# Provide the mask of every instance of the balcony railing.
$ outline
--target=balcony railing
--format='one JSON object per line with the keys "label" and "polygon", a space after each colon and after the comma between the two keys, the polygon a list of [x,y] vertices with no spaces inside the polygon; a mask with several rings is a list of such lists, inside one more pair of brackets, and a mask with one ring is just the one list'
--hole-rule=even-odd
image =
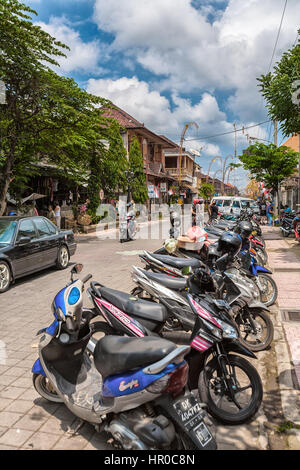
{"label": "balcony railing", "polygon": [[[192,173],[189,173],[186,169],[182,169],[181,174],[181,180],[188,183],[193,184],[193,177]],[[179,179],[179,170],[176,168],[166,168],[166,170],[170,175]]]}

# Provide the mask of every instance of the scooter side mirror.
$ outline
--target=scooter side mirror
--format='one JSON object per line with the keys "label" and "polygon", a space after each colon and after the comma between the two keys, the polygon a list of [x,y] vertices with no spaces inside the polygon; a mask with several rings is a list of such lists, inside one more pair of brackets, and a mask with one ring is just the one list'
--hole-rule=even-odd
{"label": "scooter side mirror", "polygon": [[83,264],[77,264],[72,268],[71,273],[74,274],[79,274],[83,269]]}

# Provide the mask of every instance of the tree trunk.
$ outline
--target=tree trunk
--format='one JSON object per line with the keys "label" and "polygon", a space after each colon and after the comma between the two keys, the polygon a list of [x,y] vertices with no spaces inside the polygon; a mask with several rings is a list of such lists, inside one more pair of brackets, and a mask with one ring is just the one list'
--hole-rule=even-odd
{"label": "tree trunk", "polygon": [[6,164],[5,162],[0,180],[0,217],[1,215],[2,217],[5,212],[6,208],[6,199],[9,187],[12,177],[12,170],[15,157],[15,142],[13,142],[10,154],[7,157]]}

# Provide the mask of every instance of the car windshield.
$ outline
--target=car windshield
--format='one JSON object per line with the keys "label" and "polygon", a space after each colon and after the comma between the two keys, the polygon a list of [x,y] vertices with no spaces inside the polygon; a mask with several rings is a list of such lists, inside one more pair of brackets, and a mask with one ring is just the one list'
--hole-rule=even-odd
{"label": "car windshield", "polygon": [[8,245],[12,242],[13,236],[14,235],[17,223],[16,221],[2,220],[0,220],[0,244],[3,244]]}
{"label": "car windshield", "polygon": [[242,208],[249,208],[250,206],[250,201],[246,201],[245,200],[241,201],[241,204]]}

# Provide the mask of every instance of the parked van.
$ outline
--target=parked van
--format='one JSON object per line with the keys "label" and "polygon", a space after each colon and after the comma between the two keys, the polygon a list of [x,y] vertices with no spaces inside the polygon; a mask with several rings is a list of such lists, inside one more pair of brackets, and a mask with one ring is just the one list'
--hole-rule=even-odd
{"label": "parked van", "polygon": [[215,200],[220,213],[225,214],[233,215],[235,216],[239,216],[241,211],[248,208],[253,209],[254,213],[259,214],[260,212],[258,204],[254,200],[249,198],[224,196],[214,197],[213,200]]}
{"label": "parked van", "polygon": [[211,200],[216,201],[216,204],[220,213],[225,214],[230,214],[231,205],[234,198],[235,197],[225,196],[221,196],[219,197],[215,197]]}

